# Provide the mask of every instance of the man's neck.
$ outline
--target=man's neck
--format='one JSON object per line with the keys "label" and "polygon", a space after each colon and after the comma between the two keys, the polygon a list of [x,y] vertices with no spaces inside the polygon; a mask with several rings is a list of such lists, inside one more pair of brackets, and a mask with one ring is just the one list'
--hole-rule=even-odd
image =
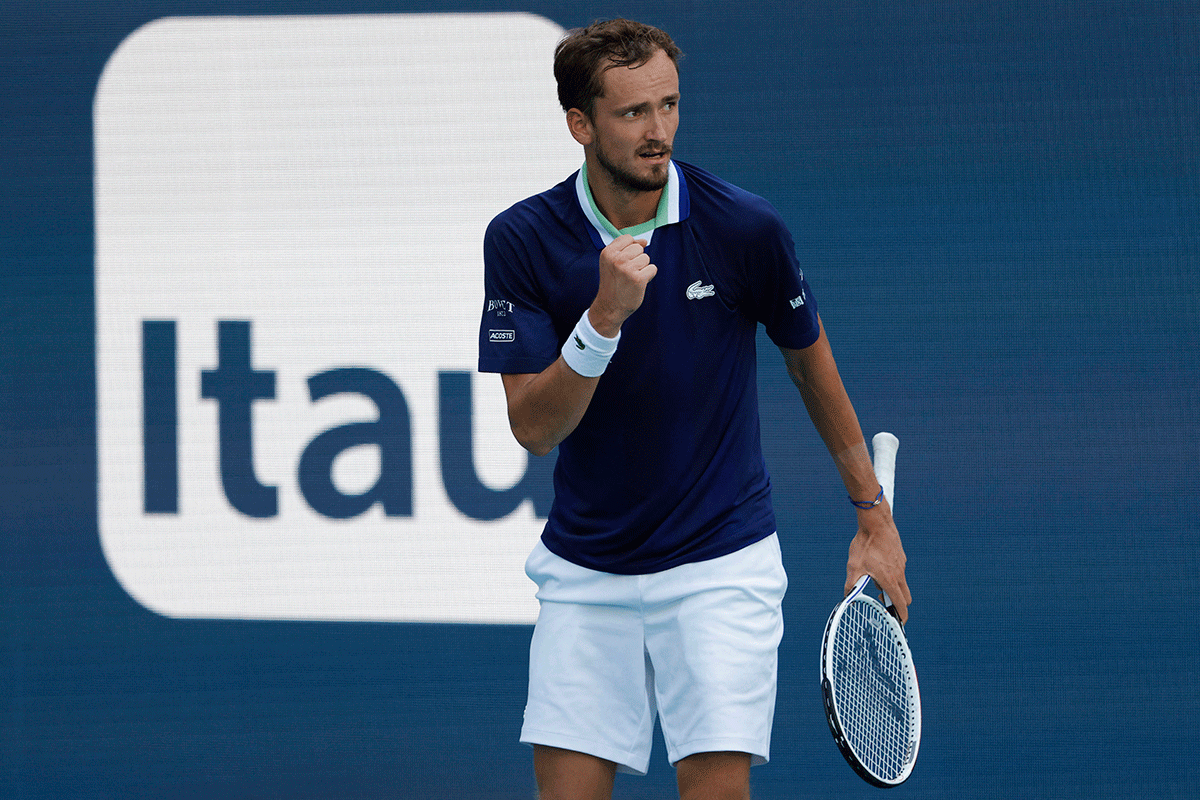
{"label": "man's neck", "polygon": [[597,208],[614,227],[621,230],[639,225],[655,219],[663,190],[649,191],[636,191],[614,184],[606,170],[592,159],[588,159],[587,166],[588,185]]}

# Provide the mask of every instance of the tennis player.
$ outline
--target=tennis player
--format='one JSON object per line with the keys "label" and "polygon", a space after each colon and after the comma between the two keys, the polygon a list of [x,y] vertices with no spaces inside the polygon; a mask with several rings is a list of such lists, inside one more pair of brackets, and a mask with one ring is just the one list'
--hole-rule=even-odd
{"label": "tennis player", "polygon": [[541,798],[610,798],[616,770],[645,775],[657,716],[682,798],[748,798],[750,766],[767,762],[775,701],[777,650],[782,633],[781,602],[787,587],[760,440],[754,349],[758,323],[782,351],[785,364],[858,509],[858,531],[850,546],[846,584],[869,572],[906,617],[909,600],[902,544],[874,475],[857,417],[844,389],[789,232],[771,204],[672,156],[679,118],[679,49],[663,31],[627,20],[612,20],[569,32],[556,48],[554,70],[569,132],[583,148],[584,166],[565,181],[498,214],[484,236],[486,300],[481,324],[479,369],[502,374],[512,431],[523,447],[540,456],[558,447],[553,508],[525,570],[537,584],[540,611],[531,642],[529,691],[521,740],[533,746],[535,774]]}

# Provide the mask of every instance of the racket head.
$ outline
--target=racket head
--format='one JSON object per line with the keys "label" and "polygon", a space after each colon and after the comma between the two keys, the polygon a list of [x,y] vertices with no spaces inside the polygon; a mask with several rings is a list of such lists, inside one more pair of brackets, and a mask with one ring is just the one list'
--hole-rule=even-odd
{"label": "racket head", "polygon": [[842,755],[859,776],[872,785],[883,788],[900,785],[910,776],[918,754],[921,731],[921,712],[919,687],[910,649],[899,622],[880,603],[865,592],[867,576],[861,578],[851,593],[831,612],[822,641],[822,689],[827,723]]}

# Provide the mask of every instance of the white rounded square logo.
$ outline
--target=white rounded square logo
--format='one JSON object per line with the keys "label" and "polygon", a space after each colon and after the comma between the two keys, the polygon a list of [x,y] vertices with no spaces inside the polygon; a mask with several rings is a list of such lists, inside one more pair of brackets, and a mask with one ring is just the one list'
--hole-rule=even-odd
{"label": "white rounded square logo", "polygon": [[550,460],[529,458],[510,435],[499,377],[474,374],[482,294],[482,236],[495,213],[566,178],[582,160],[558,109],[550,62],[562,28],[526,13],[370,16],[165,18],[137,30],[115,51],[101,78],[94,106],[99,517],[102,548],[117,580],[140,603],[164,616],[212,618],[530,623],[537,617],[533,588],[521,568],[548,511]]}

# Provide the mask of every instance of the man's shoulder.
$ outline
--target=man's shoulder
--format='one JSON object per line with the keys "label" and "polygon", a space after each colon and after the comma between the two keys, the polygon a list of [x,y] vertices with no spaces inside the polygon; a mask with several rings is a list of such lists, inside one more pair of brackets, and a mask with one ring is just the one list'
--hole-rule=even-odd
{"label": "man's shoulder", "polygon": [[542,229],[547,225],[566,224],[571,216],[573,206],[578,206],[574,191],[575,173],[569,178],[551,188],[518,201],[494,217],[488,227],[488,235],[494,235],[503,230],[513,230],[525,233]]}
{"label": "man's shoulder", "polygon": [[740,231],[750,235],[758,235],[785,227],[782,219],[775,207],[764,198],[730,182],[700,167],[682,162],[677,162],[686,182],[689,197],[690,215],[701,225],[728,229],[733,232]]}

